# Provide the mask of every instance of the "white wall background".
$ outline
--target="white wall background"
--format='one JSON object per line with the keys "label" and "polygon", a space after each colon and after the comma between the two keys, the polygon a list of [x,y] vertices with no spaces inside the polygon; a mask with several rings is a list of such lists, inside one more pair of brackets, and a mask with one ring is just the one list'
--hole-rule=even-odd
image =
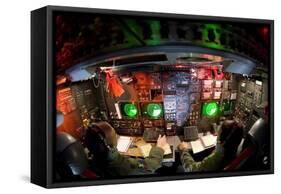
{"label": "white wall background", "polygon": [[[281,124],[277,121],[280,119],[278,113],[281,108],[280,100],[281,96],[277,85],[281,83],[280,54],[281,15],[280,10],[281,5],[278,5],[279,0],[233,0],[229,1],[223,0],[133,0],[82,0],[78,1],[60,0],[2,0],[0,4],[0,77],[0,161],[0,193],[69,193],[93,193],[97,194],[102,193],[121,193],[125,194],[130,193],[162,193],[226,193],[230,194],[245,193],[251,194],[258,193],[278,193],[281,178],[280,171],[281,164],[280,157],[280,130]],[[232,16],[246,18],[275,19],[275,25],[275,109],[275,175],[269,175],[240,177],[191,180],[149,183],[129,184],[105,186],[89,187],[47,190],[29,183],[30,161],[30,66],[30,11],[46,5],[59,5],[116,9],[178,13],[221,16]]]}

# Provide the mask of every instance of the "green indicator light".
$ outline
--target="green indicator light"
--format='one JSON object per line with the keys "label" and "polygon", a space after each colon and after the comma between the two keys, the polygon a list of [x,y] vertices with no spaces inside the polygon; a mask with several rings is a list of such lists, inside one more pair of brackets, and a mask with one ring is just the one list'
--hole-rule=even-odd
{"label": "green indicator light", "polygon": [[207,116],[215,116],[218,112],[219,108],[217,103],[213,102],[212,102],[205,104],[203,109],[203,113]]}
{"label": "green indicator light", "polygon": [[129,117],[135,117],[136,116],[138,112],[137,108],[135,104],[125,104],[124,106],[124,110],[125,114]]}
{"label": "green indicator light", "polygon": [[147,108],[147,112],[149,116],[156,118],[161,116],[162,114],[162,106],[160,104],[152,103],[150,104],[148,104]]}

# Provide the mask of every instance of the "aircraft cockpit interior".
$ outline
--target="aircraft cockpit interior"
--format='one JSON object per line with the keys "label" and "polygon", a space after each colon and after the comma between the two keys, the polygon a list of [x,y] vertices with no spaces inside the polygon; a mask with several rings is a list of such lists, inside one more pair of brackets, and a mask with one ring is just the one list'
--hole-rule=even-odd
{"label": "aircraft cockpit interior", "polygon": [[[269,132],[269,62],[267,50],[269,46],[268,27],[263,25],[247,25],[236,23],[228,24],[216,22],[186,20],[135,18],[95,16],[87,17],[81,16],[77,17],[61,14],[56,17],[56,74],[57,146],[68,141],[71,146],[64,146],[65,150],[57,149],[58,160],[57,164],[59,169],[71,169],[57,171],[58,180],[113,177],[153,174],[162,175],[172,175],[180,173],[260,170],[269,168],[270,151]],[[217,158],[218,163],[211,162],[212,157],[221,157],[216,152],[222,153],[221,159]],[[79,149],[79,157],[70,151]],[[147,160],[157,160],[152,167]],[[72,159],[73,165],[62,161]],[[111,158],[105,162],[98,157]],[[110,156],[100,150],[108,150]],[[120,159],[128,161],[123,164]],[[96,136],[97,130],[102,133]],[[133,164],[127,162],[133,160]]]}

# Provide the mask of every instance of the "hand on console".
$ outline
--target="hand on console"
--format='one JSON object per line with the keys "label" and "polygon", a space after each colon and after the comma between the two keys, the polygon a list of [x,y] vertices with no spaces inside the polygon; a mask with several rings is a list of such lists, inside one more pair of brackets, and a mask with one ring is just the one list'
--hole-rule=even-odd
{"label": "hand on console", "polygon": [[184,142],[181,142],[178,146],[178,150],[181,151],[189,149],[188,148],[188,143],[183,141]]}
{"label": "hand on console", "polygon": [[159,135],[157,142],[156,147],[163,148],[161,149],[165,150],[165,146],[168,144],[167,141],[166,137],[164,134],[163,136]]}

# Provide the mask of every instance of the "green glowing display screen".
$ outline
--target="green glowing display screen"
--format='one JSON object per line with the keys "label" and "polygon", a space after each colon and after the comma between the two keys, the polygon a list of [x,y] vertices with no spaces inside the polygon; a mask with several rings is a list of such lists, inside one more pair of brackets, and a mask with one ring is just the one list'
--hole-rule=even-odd
{"label": "green glowing display screen", "polygon": [[144,110],[143,111],[144,115],[146,115],[150,118],[153,119],[157,119],[163,116],[163,108],[162,104],[158,103],[149,103],[144,106]]}
{"label": "green glowing display screen", "polygon": [[217,116],[219,112],[219,105],[215,102],[211,102],[207,103],[204,103],[203,105],[202,114],[203,116],[212,117]]}
{"label": "green glowing display screen", "polygon": [[121,106],[123,116],[125,116],[131,118],[135,118],[138,114],[138,112],[137,105],[132,103],[123,103]]}

